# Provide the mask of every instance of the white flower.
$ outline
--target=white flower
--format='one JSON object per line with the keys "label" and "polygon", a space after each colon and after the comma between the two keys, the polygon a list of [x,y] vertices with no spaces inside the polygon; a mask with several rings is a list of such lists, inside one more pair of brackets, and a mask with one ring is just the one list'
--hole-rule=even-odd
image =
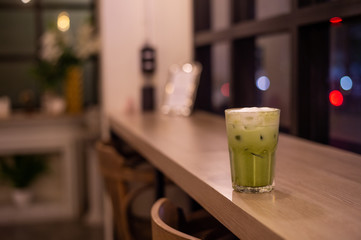
{"label": "white flower", "polygon": [[93,26],[89,23],[84,24],[78,29],[77,34],[75,41],[72,35],[67,32],[61,32],[54,29],[49,30],[45,32],[41,39],[41,48],[40,55],[41,59],[51,63],[56,64],[59,59],[62,55],[66,49],[71,51],[79,60],[84,60],[88,58],[92,55],[98,52],[100,43],[98,37],[95,33]]}
{"label": "white flower", "polygon": [[99,46],[99,38],[95,35],[95,31],[93,27],[89,24],[88,23],[81,26],[78,31],[77,38],[77,42],[75,48],[75,52],[78,58],[83,59],[83,60],[98,52]]}
{"label": "white flower", "polygon": [[55,31],[47,31],[41,38],[42,47],[40,53],[40,55],[41,59],[45,60],[51,63],[56,63],[56,62],[62,54],[62,50],[58,44],[57,35]]}

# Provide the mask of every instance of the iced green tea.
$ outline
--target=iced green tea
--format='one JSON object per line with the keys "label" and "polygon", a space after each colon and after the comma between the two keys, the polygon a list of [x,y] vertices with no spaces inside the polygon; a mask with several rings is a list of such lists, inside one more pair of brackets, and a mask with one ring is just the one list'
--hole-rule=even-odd
{"label": "iced green tea", "polygon": [[277,145],[279,129],[280,110],[275,108],[261,107],[262,108],[251,107],[249,108],[235,108],[225,110],[227,134],[231,166],[232,185],[234,190],[242,192],[268,192],[273,189],[275,158],[275,153]]}

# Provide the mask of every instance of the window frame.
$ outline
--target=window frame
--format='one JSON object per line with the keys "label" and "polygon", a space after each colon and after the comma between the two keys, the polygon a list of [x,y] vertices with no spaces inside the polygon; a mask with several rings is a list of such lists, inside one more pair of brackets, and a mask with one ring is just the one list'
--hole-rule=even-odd
{"label": "window frame", "polygon": [[[254,39],[258,36],[286,32],[290,34],[291,44],[291,89],[290,89],[292,98],[290,103],[291,109],[291,129],[289,129],[289,133],[315,141],[327,144],[329,140],[328,131],[328,124],[324,123],[328,121],[328,111],[324,111],[316,116],[312,117],[316,110],[307,111],[305,116],[300,106],[305,97],[301,94],[305,89],[299,87],[302,85],[301,62],[301,53],[305,47],[300,44],[301,37],[299,32],[302,28],[323,23],[328,23],[331,18],[337,16],[345,19],[358,16],[361,16],[361,0],[343,0],[318,3],[312,0],[309,5],[300,7],[302,0],[291,0],[290,4],[291,8],[289,13],[277,16],[259,20],[255,19],[250,20],[243,17],[237,17],[242,20],[236,23],[232,23],[229,27],[221,30],[215,31],[210,26],[212,16],[203,13],[202,16],[208,16],[208,19],[203,19],[202,28],[195,28],[194,37],[194,46],[196,54],[198,49],[207,46],[211,46],[217,42],[226,41],[232,42],[247,39]],[[204,9],[208,10],[211,6],[210,1],[198,0],[193,1],[198,3],[194,5],[194,16]],[[230,100],[232,107],[237,106],[241,103],[247,103],[247,99],[237,99],[231,95]],[[231,85],[236,86],[242,83],[236,82],[234,76],[231,81]],[[195,55],[195,60],[202,59],[202,56]],[[319,127],[322,127],[322,132],[319,136]],[[201,79],[201,82],[209,82],[209,80]],[[234,68],[231,74],[233,77],[235,72]],[[199,93],[203,87],[199,85]],[[230,16],[231,20],[236,18],[234,16]],[[308,96],[311,100],[314,95]],[[250,4],[248,0],[244,5]],[[247,6],[250,10],[253,7]],[[323,103],[328,107],[327,102]],[[203,83],[204,87],[208,83]],[[315,126],[314,122],[318,123]]]}

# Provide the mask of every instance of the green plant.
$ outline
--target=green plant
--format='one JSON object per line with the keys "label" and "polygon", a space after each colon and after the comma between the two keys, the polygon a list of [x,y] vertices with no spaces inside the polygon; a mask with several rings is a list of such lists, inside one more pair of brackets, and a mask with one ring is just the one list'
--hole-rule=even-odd
{"label": "green plant", "polygon": [[40,37],[40,44],[41,48],[38,63],[32,71],[35,77],[39,80],[45,90],[51,90],[55,91],[62,87],[66,75],[69,67],[75,65],[82,65],[85,61],[98,52],[99,46],[99,39],[90,21],[87,21],[78,28],[76,36],[72,36],[71,31],[62,32],[56,28],[55,24],[51,24],[45,33]]}
{"label": "green plant", "polygon": [[71,55],[71,52],[65,51],[56,63],[51,63],[47,61],[43,60],[39,60],[38,65],[34,68],[33,72],[35,76],[39,79],[44,89],[50,89],[55,90],[61,88],[66,74],[67,69],[69,66],[79,64],[79,62],[76,58]]}
{"label": "green plant", "polygon": [[38,155],[32,154],[34,155],[17,155],[10,157],[6,157],[0,158],[0,177],[11,184],[14,188],[26,188],[30,186],[34,181],[36,179],[42,174],[46,172],[48,168],[47,166],[47,162],[44,155]]}

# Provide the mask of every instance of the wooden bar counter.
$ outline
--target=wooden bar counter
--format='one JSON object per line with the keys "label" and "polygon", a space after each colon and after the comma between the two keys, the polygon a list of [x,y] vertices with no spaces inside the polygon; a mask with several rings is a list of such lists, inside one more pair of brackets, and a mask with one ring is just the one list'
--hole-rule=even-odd
{"label": "wooden bar counter", "polygon": [[231,184],[230,165],[224,118],[203,112],[195,112],[189,118],[183,117],[166,116],[159,113],[110,114],[110,127],[122,138],[148,159],[152,164],[178,185],[236,235],[241,239],[361,239],[361,155],[355,154],[283,134],[280,134],[276,157],[275,188],[271,193],[257,194],[240,193],[233,191]]}

